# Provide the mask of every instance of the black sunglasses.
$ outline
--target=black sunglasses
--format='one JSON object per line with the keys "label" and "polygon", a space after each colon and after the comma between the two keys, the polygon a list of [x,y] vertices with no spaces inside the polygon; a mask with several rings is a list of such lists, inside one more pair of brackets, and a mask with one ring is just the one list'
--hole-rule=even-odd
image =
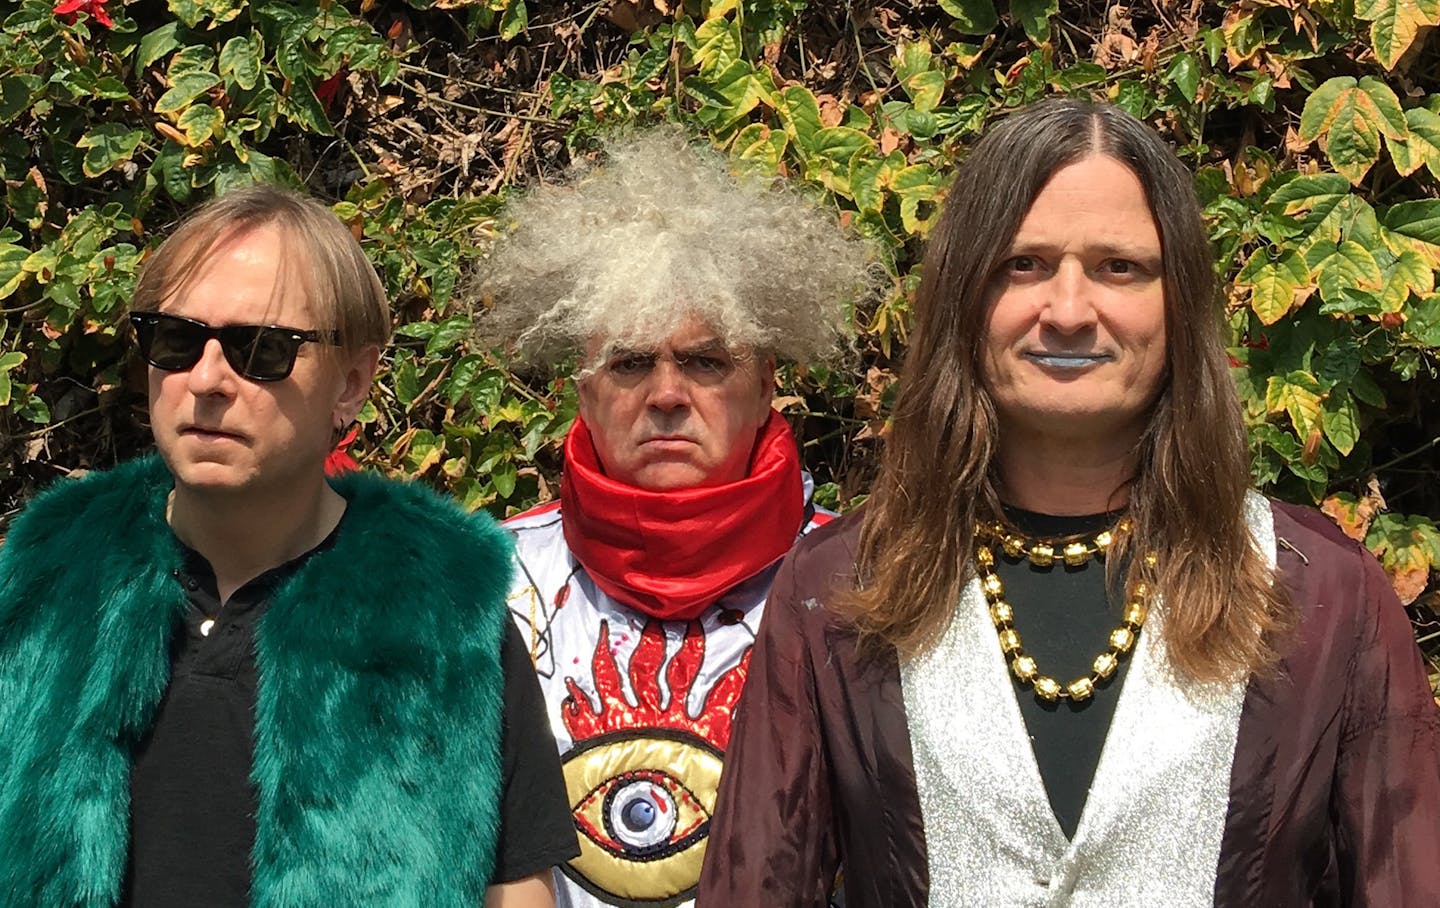
{"label": "black sunglasses", "polygon": [[167,371],[182,371],[192,368],[200,359],[210,338],[218,339],[227,362],[239,374],[251,380],[265,382],[284,380],[291,374],[301,345],[306,342],[336,344],[338,339],[334,332],[303,330],[280,326],[242,325],[211,326],[202,322],[170,314],[148,311],[131,313],[129,317],[136,334],[142,357],[152,366]]}

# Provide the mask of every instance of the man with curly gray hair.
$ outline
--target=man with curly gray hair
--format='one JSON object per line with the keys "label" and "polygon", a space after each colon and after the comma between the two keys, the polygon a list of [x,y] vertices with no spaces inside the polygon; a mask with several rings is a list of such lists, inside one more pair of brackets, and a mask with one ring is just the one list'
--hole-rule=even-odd
{"label": "man with curly gray hair", "polygon": [[578,363],[579,415],[567,438],[560,500],[511,519],[519,569],[510,609],[530,647],[562,759],[582,855],[556,872],[559,906],[675,906],[694,899],[733,713],[776,565],[798,536],[830,519],[810,503],[811,486],[787,422],[770,407],[777,358],[812,362],[842,348],[852,304],[875,282],[873,247],[839,227],[835,215],[787,189],[737,179],[712,155],[665,128],[610,143],[602,163],[577,170],[568,183],[536,189],[510,207],[514,229],[502,236],[476,276],[487,307],[480,324],[490,338],[510,341],[534,363]]}

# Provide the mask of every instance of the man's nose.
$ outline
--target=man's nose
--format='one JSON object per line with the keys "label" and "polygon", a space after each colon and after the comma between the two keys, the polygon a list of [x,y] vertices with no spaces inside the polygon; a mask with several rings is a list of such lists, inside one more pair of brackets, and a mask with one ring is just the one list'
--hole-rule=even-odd
{"label": "man's nose", "polygon": [[689,405],[689,381],[679,364],[667,357],[657,360],[649,378],[649,386],[647,400],[649,406],[665,411],[669,411]]}
{"label": "man's nose", "polygon": [[1047,282],[1050,290],[1041,313],[1041,324],[1063,334],[1070,335],[1093,327],[1097,319],[1094,295],[1094,281],[1082,263],[1071,259],[1063,260],[1051,280]]}
{"label": "man's nose", "polygon": [[197,395],[232,393],[239,378],[226,358],[218,339],[212,337],[207,340],[198,361],[188,371],[188,390]]}

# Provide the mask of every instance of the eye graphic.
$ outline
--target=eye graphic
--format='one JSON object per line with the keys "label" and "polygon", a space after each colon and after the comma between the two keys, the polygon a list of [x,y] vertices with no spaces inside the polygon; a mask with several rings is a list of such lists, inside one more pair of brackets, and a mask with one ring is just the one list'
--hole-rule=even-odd
{"label": "eye graphic", "polygon": [[703,740],[684,732],[670,729],[647,729],[636,732],[619,732],[588,739],[564,756],[564,775],[580,839],[581,855],[563,869],[567,875],[598,897],[623,906],[666,906],[693,896],[705,850],[705,838],[715,801],[721,766],[721,756]]}

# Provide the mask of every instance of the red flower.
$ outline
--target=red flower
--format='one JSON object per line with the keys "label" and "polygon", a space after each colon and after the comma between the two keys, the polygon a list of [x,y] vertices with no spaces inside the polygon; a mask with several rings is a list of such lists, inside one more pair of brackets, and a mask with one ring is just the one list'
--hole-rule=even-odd
{"label": "red flower", "polygon": [[98,24],[106,28],[113,28],[114,24],[113,20],[105,9],[105,4],[109,0],[61,0],[51,9],[54,15],[64,18],[67,23],[73,24],[76,20],[77,14],[81,12],[85,13]]}
{"label": "red flower", "polygon": [[325,474],[332,477],[359,470],[360,465],[348,451],[348,446],[357,439],[359,430],[358,425],[351,428],[351,430],[338,441],[335,447],[327,457],[325,464]]}

